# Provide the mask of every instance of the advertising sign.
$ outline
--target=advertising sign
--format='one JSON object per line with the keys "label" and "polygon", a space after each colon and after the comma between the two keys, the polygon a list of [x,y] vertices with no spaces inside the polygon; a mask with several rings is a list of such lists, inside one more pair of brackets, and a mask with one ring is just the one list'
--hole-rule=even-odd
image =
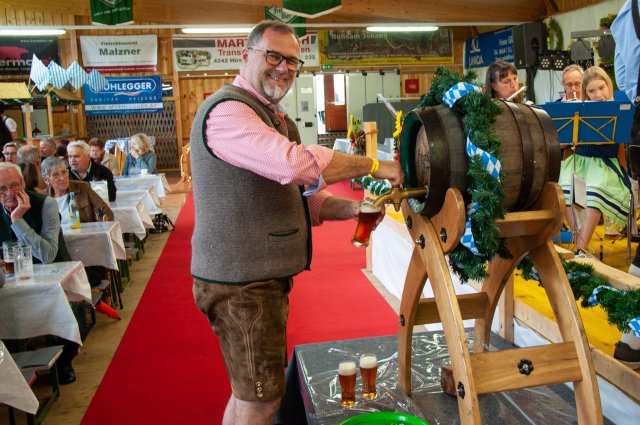
{"label": "advertising sign", "polygon": [[510,28],[479,35],[465,41],[465,54],[464,69],[488,67],[492,63],[498,61],[514,62],[513,44],[512,29]]}
{"label": "advertising sign", "polygon": [[31,68],[32,60],[34,53],[46,66],[52,61],[59,62],[58,43],[57,38],[53,37],[0,37],[0,74],[8,75],[15,74],[29,74]]}
{"label": "advertising sign", "polygon": [[[174,65],[178,71],[191,71],[196,70],[200,71],[213,70],[239,70],[242,62],[242,50],[245,46],[246,38],[245,34],[236,36],[215,36],[204,38],[173,38]],[[318,67],[318,37],[316,32],[307,32],[306,36],[300,37],[301,51],[301,58],[304,62],[306,67]]]}
{"label": "advertising sign", "polygon": [[91,0],[90,2],[92,21],[95,24],[112,25],[133,23],[133,0]]}
{"label": "advertising sign", "polygon": [[337,66],[360,65],[430,64],[453,64],[453,31],[449,29],[441,29],[436,31],[415,33],[408,32],[396,33],[372,32],[361,30],[329,31],[322,31],[318,33],[318,41],[321,64]]}
{"label": "advertising sign", "polygon": [[156,71],[157,65],[157,35],[134,35],[132,36],[81,36],[80,41],[84,68],[89,71],[94,68],[101,72],[147,72]]}
{"label": "advertising sign", "polygon": [[116,115],[146,113],[155,113],[162,112],[163,108],[162,101],[162,85],[160,76],[145,76],[143,77],[107,77],[109,84],[108,89],[98,92],[94,91],[89,85],[84,85],[85,107],[87,116],[100,115]]}

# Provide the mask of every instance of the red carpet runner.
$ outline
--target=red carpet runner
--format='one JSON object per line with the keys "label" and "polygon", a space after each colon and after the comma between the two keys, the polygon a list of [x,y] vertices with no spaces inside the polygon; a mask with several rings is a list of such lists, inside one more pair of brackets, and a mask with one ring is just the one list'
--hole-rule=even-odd
{"label": "red carpet runner", "polygon": [[[85,425],[114,424],[220,424],[230,388],[217,342],[204,316],[196,310],[191,293],[191,280],[189,267],[194,216],[193,199],[190,195],[176,222],[176,229],[170,236],[127,330],[103,379],[82,421]],[[355,221],[328,222],[313,231],[314,249],[312,271],[303,273],[296,278],[290,301],[290,317],[288,331],[289,352],[299,344],[395,334],[398,319],[386,302],[371,285],[361,271],[365,266],[365,251],[352,246],[349,241],[355,227]],[[347,183],[331,186],[333,194],[358,198],[363,193],[351,191]]]}

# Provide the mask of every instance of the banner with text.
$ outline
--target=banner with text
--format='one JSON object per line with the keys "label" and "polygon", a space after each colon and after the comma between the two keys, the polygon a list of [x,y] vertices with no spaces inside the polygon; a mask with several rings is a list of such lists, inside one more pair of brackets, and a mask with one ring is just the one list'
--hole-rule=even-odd
{"label": "banner with text", "polygon": [[[281,8],[277,7],[273,7],[265,6],[265,19],[279,21],[289,25],[298,24],[306,24],[306,18],[288,13]],[[293,31],[300,37],[306,35],[306,28],[302,27],[296,27]]]}
{"label": "banner with text", "polygon": [[464,69],[488,67],[492,63],[498,61],[514,62],[512,28],[487,33],[481,34],[466,40],[464,52],[465,52]]}
{"label": "banner with text", "polygon": [[158,113],[163,111],[162,96],[162,84],[160,76],[146,76],[142,77],[107,77],[109,84],[108,89],[98,92],[94,91],[89,85],[84,85],[85,108],[87,116],[102,115],[116,115],[146,113]]}
{"label": "banner with text", "polygon": [[[239,70],[242,62],[242,50],[245,46],[246,36],[213,36],[205,38],[173,38],[174,65],[178,71],[234,70]],[[305,62],[304,67],[318,67],[318,35],[314,32],[307,32],[306,36],[300,37],[301,49],[301,59]]]}
{"label": "banner with text", "polygon": [[132,36],[81,36],[80,41],[84,68],[89,71],[95,68],[101,72],[146,72],[157,71],[157,35],[134,35]]}
{"label": "banner with text", "polygon": [[31,69],[33,55],[35,54],[46,66],[51,61],[59,62],[58,40],[54,37],[0,37],[0,74],[6,75],[17,74],[29,74]]}
{"label": "banner with text", "polygon": [[320,63],[325,66],[372,65],[419,64],[446,64],[453,63],[453,31],[449,29],[441,29],[433,32],[412,33],[408,32],[396,33],[369,32],[364,30],[328,31],[319,31],[318,36],[318,47],[320,54]]}
{"label": "banner with text", "polygon": [[90,0],[90,5],[93,24],[112,25],[133,23],[133,0]]}

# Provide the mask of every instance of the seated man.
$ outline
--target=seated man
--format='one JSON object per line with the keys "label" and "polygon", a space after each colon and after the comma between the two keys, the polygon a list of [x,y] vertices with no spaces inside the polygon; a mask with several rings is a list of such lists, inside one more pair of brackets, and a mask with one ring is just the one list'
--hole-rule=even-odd
{"label": "seated man", "polygon": [[56,152],[56,144],[53,140],[49,139],[43,139],[39,141],[39,146],[40,156],[42,160],[43,160],[51,156],[54,156]]}
{"label": "seated man", "polygon": [[86,142],[80,141],[70,142],[67,148],[71,180],[79,180],[87,182],[102,180],[107,180],[109,199],[112,202],[116,200],[116,190],[113,174],[109,169],[99,164],[92,162],[90,156],[90,147]]}
{"label": "seated man", "polygon": [[[12,163],[0,163],[0,218],[0,242],[16,240],[31,246],[35,263],[48,263],[72,260],[65,246],[60,225],[60,219],[56,201],[52,198],[25,190],[25,183],[21,173],[20,167]],[[58,361],[60,383],[67,384],[75,381],[76,377],[71,362],[78,352],[79,345],[73,341],[62,340],[63,352]]]}

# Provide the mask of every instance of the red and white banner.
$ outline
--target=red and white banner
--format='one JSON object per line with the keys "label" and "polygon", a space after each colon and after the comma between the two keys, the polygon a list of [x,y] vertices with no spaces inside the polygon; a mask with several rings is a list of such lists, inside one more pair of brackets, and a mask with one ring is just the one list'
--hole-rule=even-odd
{"label": "red and white banner", "polygon": [[[233,70],[239,69],[242,61],[242,53],[247,37],[243,36],[215,36],[204,38],[173,37],[174,65],[178,71]],[[306,36],[300,37],[301,51],[300,59],[304,61],[304,67],[318,67],[318,38],[316,32],[307,32]]]}
{"label": "red and white banner", "polygon": [[133,36],[81,36],[80,41],[84,68],[88,70],[96,69],[102,72],[152,72],[157,70],[157,35],[135,35]]}

